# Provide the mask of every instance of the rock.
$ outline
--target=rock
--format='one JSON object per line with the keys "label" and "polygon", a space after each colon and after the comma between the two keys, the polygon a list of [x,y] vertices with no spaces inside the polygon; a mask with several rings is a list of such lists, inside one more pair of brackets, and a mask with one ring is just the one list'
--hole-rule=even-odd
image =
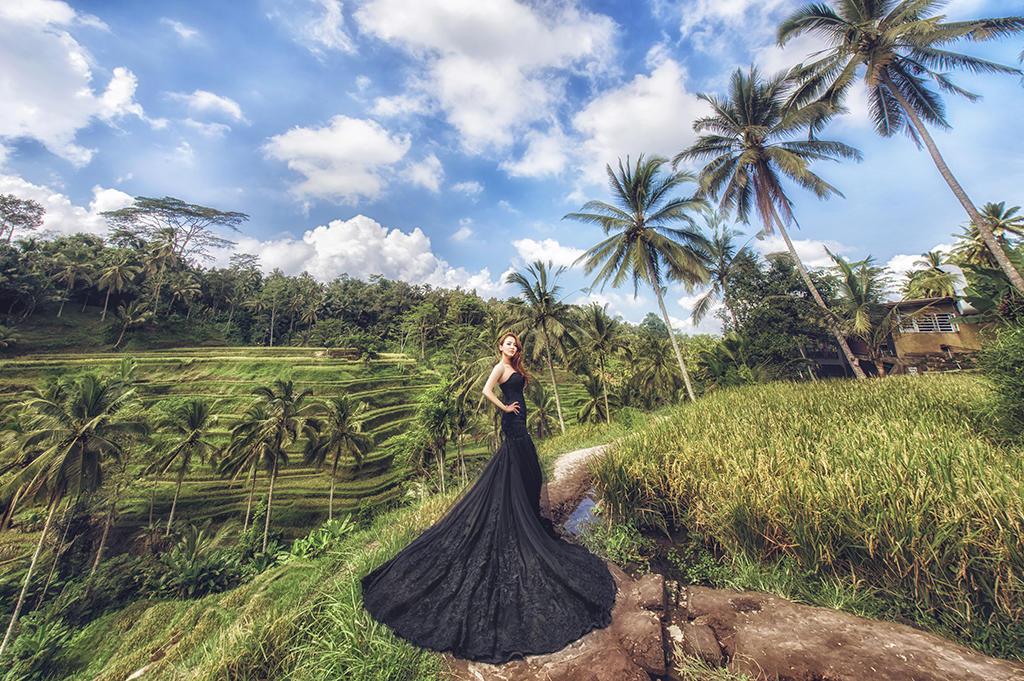
{"label": "rock", "polygon": [[935,635],[903,625],[866,619],[832,609],[798,605],[780,597],[761,593],[688,587],[686,614],[694,628],[682,627],[685,644],[691,632],[710,630],[728,658],[730,671],[751,675],[757,679],[855,681],[867,678],[880,681],[1024,681],[1024,664],[988,657]]}
{"label": "rock", "polygon": [[664,644],[660,617],[651,611],[639,610],[625,613],[615,624],[619,639],[619,644],[633,662],[649,673],[655,675],[663,675],[666,670]]}
{"label": "rock", "polygon": [[666,606],[666,596],[664,575],[658,574],[646,574],[636,582],[637,600],[639,606],[644,609],[664,613]]}
{"label": "rock", "polygon": [[725,661],[722,650],[713,630],[708,625],[698,622],[688,622],[683,625],[682,632],[682,650],[685,655],[702,659],[709,664],[717,667],[723,665]]}

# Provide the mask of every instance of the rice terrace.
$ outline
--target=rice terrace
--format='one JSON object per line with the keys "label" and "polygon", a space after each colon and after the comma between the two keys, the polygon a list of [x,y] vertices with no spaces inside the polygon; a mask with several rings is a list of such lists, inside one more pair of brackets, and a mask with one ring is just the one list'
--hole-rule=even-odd
{"label": "rice terrace", "polygon": [[1009,1],[869,0],[697,2],[282,0],[227,4],[21,0],[0,9],[0,681],[268,680],[276,681],[1024,681],[1024,155],[1024,15]]}

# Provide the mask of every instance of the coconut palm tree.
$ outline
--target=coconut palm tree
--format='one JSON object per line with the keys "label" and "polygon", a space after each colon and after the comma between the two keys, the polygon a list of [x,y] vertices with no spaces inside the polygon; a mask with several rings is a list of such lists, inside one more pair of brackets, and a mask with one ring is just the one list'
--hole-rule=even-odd
{"label": "coconut palm tree", "polygon": [[148,430],[143,420],[125,414],[123,409],[135,392],[114,381],[106,381],[92,374],[87,374],[65,389],[33,389],[22,405],[30,415],[26,433],[19,440],[20,448],[34,452],[31,462],[16,474],[8,478],[0,496],[7,496],[24,484],[24,497],[47,503],[47,517],[23,583],[21,591],[0,649],[0,656],[6,647],[24,602],[25,595],[56,509],[67,494],[88,494],[103,483],[103,467],[107,458],[119,459],[126,444],[133,439],[145,436]]}
{"label": "coconut palm tree", "polygon": [[[525,388],[526,395],[533,407],[531,418],[538,439],[551,436],[553,432],[553,421],[556,415],[556,406],[553,396],[544,387],[540,381],[530,381]],[[496,416],[500,417],[499,413],[495,412]]]}
{"label": "coconut palm tree", "polygon": [[[659,177],[660,169],[668,160],[658,157],[647,159],[641,154],[632,166],[627,156],[625,167],[620,158],[617,173],[607,164],[606,169],[614,205],[599,201],[589,201],[579,212],[566,214],[565,218],[601,225],[605,234],[614,233],[581,255],[576,262],[583,260],[586,274],[601,267],[592,285],[604,285],[610,280],[615,288],[631,278],[636,296],[641,281],[653,287],[690,400],[695,399],[690,378],[664,303],[665,279],[681,281],[689,291],[694,284],[708,282],[709,243],[696,227],[690,213],[707,207],[706,200],[696,197],[679,198],[670,196],[679,186],[697,179],[689,173],[675,172]],[[682,222],[683,228],[670,226]]]}
{"label": "coconut palm tree", "polygon": [[122,321],[122,328],[119,336],[113,347],[115,349],[119,346],[128,328],[144,324],[153,319],[153,312],[146,307],[145,304],[137,300],[134,300],[129,303],[120,305],[117,311],[117,315]]}
{"label": "coconut palm tree", "polygon": [[56,280],[65,284],[67,288],[65,294],[61,299],[61,303],[56,316],[60,317],[65,303],[69,298],[74,287],[79,281],[90,286],[92,282],[92,267],[84,261],[84,255],[76,252],[71,258],[63,254],[56,262],[58,270],[53,276]]}
{"label": "coconut palm tree", "polygon": [[101,269],[97,281],[97,288],[106,291],[103,309],[100,321],[104,321],[107,312],[110,294],[112,290],[119,293],[142,271],[142,267],[129,262],[129,258],[125,257],[119,262],[111,264]]}
{"label": "coconut palm tree", "polygon": [[944,270],[942,266],[947,262],[942,253],[935,251],[930,251],[923,254],[914,264],[923,269],[917,269],[907,273],[907,278],[904,284],[903,291],[907,298],[918,298],[947,297],[955,295],[957,285],[962,282],[962,277],[956,272]]}
{"label": "coconut palm tree", "polygon": [[192,398],[177,406],[172,412],[160,421],[158,429],[171,436],[170,441],[158,449],[154,460],[146,469],[145,474],[164,474],[177,464],[178,470],[177,482],[164,536],[170,533],[176,507],[184,477],[194,457],[204,464],[208,458],[215,463],[218,448],[206,439],[218,420],[217,416],[212,413],[212,406],[203,399]]}
{"label": "coconut palm tree", "polygon": [[955,68],[984,73],[1024,74],[1020,69],[943,48],[956,40],[983,41],[1013,35],[1024,31],[1024,17],[1016,16],[947,22],[938,13],[945,4],[942,0],[831,0],[804,6],[789,16],[778,28],[779,46],[806,32],[824,39],[830,47],[815,54],[816,60],[793,68],[790,75],[803,83],[793,94],[795,102],[820,101],[834,111],[860,74],[866,85],[876,132],[888,138],[904,130],[919,147],[922,141],[939,171],[1007,276],[1018,290],[1024,293],[1024,280],[999,246],[985,217],[978,211],[943,159],[925,124],[950,129],[939,90],[975,101],[980,97],[953,84],[946,72]]}
{"label": "coconut palm tree", "polygon": [[[830,319],[828,307],[799,257],[786,229],[787,225],[795,221],[791,201],[782,185],[782,179],[787,178],[823,199],[840,192],[809,169],[809,162],[817,160],[860,159],[860,152],[840,142],[815,139],[792,139],[822,116],[825,105],[811,104],[801,108],[787,103],[788,85],[784,74],[777,74],[764,81],[752,66],[747,74],[738,68],[732,76],[730,96],[724,99],[702,93],[697,96],[711,105],[714,114],[694,121],[694,131],[704,132],[692,146],[676,155],[674,164],[687,160],[707,161],[700,173],[701,193],[717,198],[720,194],[719,210],[725,216],[735,209],[740,220],[748,222],[752,206],[756,208],[767,235],[779,230],[790,254],[813,298]],[[829,327],[857,378],[865,378],[842,332],[835,323],[829,321]]]}
{"label": "coconut palm tree", "polygon": [[331,482],[329,497],[329,520],[333,518],[333,502],[338,465],[343,457],[351,459],[359,469],[362,465],[363,458],[373,447],[373,437],[362,432],[362,415],[367,411],[365,402],[356,403],[347,395],[342,394],[321,403],[321,412],[319,416],[320,429],[316,436],[307,440],[305,451],[305,462],[322,466],[326,460],[330,459],[332,467],[330,476]]}
{"label": "coconut palm tree", "polygon": [[265,461],[269,467],[270,478],[262,550],[266,551],[272,507],[273,491],[280,466],[287,463],[286,448],[297,442],[304,437],[308,438],[315,437],[319,424],[315,418],[317,405],[306,400],[312,395],[312,391],[308,389],[296,392],[292,380],[277,379],[273,386],[259,386],[253,392],[264,406],[267,420],[254,422],[258,440],[262,441],[267,445],[262,448]]}
{"label": "coconut palm tree", "polygon": [[553,264],[536,261],[526,268],[526,273],[516,272],[511,273],[506,277],[506,281],[517,285],[525,302],[517,326],[530,331],[539,331],[549,372],[561,432],[565,433],[565,425],[553,366],[552,351],[558,338],[566,333],[571,317],[569,306],[559,300],[561,287],[554,282],[565,270],[564,266],[558,268],[551,274],[549,283],[549,270]]}
{"label": "coconut palm tree", "polygon": [[144,270],[147,275],[153,277],[153,296],[151,307],[155,316],[158,309],[159,296],[166,270],[178,261],[175,244],[176,235],[173,227],[167,227],[157,230],[156,237],[150,244],[144,260]]}
{"label": "coconut palm tree", "polygon": [[606,311],[607,303],[603,306],[597,303],[582,308],[577,345],[581,353],[589,359],[596,357],[600,373],[599,380],[603,395],[605,420],[610,424],[610,411],[608,395],[606,360],[625,347],[627,341],[622,325],[619,321],[608,316]]}
{"label": "coconut palm tree", "polygon": [[577,417],[579,423],[597,423],[603,420],[610,424],[608,395],[603,382],[598,376],[584,375],[582,381],[586,394],[578,398],[576,406],[578,410]]}
{"label": "coconut palm tree", "polygon": [[251,516],[252,504],[259,464],[262,460],[269,469],[272,465],[270,451],[273,439],[269,432],[273,427],[265,405],[257,403],[249,406],[243,415],[231,430],[229,443],[225,446],[220,459],[219,472],[223,475],[230,475],[232,484],[242,472],[248,472],[250,479],[250,485],[244,522],[243,531],[247,530]]}
{"label": "coconut palm tree", "polygon": [[862,341],[868,352],[868,360],[874,363],[879,376],[886,376],[882,354],[889,337],[899,324],[899,318],[896,306],[886,306],[883,302],[889,280],[885,268],[876,266],[870,256],[858,262],[849,262],[827,249],[826,250],[835,263],[835,271],[838,281],[839,300],[835,309],[841,325],[845,331]]}
{"label": "coconut palm tree", "polygon": [[[986,203],[981,211],[1000,250],[1004,252],[1013,245],[1010,239],[1024,237],[1024,216],[1018,215],[1019,206],[1005,208],[1005,202],[997,203]],[[1000,267],[993,253],[988,247],[980,230],[973,224],[968,224],[963,227],[963,232],[957,235],[958,241],[952,250],[951,258],[955,263],[967,265],[978,265],[994,269]]]}
{"label": "coconut palm tree", "polygon": [[696,301],[690,315],[695,325],[699,323],[710,310],[713,302],[717,299],[723,300],[733,322],[733,330],[739,330],[739,324],[735,313],[725,299],[727,287],[744,256],[749,253],[745,245],[737,249],[733,240],[744,233],[734,229],[730,229],[717,211],[709,208],[704,213],[705,224],[711,234],[708,252],[710,257],[709,274],[710,289]]}

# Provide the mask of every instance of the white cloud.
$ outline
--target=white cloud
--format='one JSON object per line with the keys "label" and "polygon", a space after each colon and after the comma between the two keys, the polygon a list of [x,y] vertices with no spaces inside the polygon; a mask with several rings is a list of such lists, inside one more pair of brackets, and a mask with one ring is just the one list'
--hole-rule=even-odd
{"label": "white cloud", "polygon": [[[96,186],[92,189],[93,197],[88,207],[76,206],[67,196],[49,187],[33,184],[16,175],[0,175],[0,194],[13,194],[23,199],[29,199],[39,202],[46,210],[42,229],[60,234],[68,234],[83,232],[103,235],[108,231],[105,219],[98,214],[102,211],[115,210],[132,204],[134,200],[131,196],[115,189]],[[16,232],[15,239],[20,236]]]}
{"label": "white cloud", "polygon": [[543,132],[536,130],[529,131],[525,137],[528,146],[522,157],[516,161],[507,160],[501,163],[501,168],[505,170],[512,176],[540,177],[557,175],[563,171],[569,160],[568,152],[569,146],[568,141],[559,126],[553,126],[549,131]]}
{"label": "white cloud", "polygon": [[467,240],[473,235],[473,230],[468,225],[464,225],[449,237],[454,241],[459,242]]}
{"label": "white cloud", "polygon": [[408,135],[392,135],[375,121],[338,116],[333,117],[328,126],[319,128],[295,127],[287,132],[270,138],[263,148],[268,157],[287,163],[289,168],[301,174],[305,179],[292,187],[292,193],[299,198],[325,198],[353,204],[363,199],[374,200],[381,194],[384,184],[383,174],[404,157],[411,144]]}
{"label": "white cloud", "polygon": [[171,28],[179,37],[183,42],[188,42],[200,36],[198,30],[179,21],[165,17],[161,17],[160,22],[171,27]]}
{"label": "white cloud", "polygon": [[335,51],[355,53],[355,46],[344,25],[343,6],[340,0],[285,0],[279,3],[279,7],[268,13],[268,18],[282,23],[293,35],[295,40],[317,57],[324,57],[327,52]]}
{"label": "white cloud", "polygon": [[198,89],[190,94],[182,93],[169,93],[171,98],[185,103],[191,112],[220,114],[239,122],[246,122],[239,104],[230,98],[207,91]]}
{"label": "white cloud", "polygon": [[424,283],[439,287],[474,289],[483,297],[507,295],[507,286],[503,283],[505,273],[495,281],[487,268],[472,273],[461,267],[454,268],[433,253],[430,240],[418,227],[407,233],[397,229],[390,229],[363,215],[357,215],[349,220],[335,220],[305,232],[301,239],[289,238],[262,240],[246,237],[239,239],[233,251],[225,250],[217,253],[217,261],[226,263],[232,251],[257,254],[266,272],[278,267],[287,274],[298,274],[305,270],[320,281],[328,281],[344,273],[357,278],[365,279],[374,274],[411,283]]}
{"label": "white cloud", "polygon": [[83,147],[75,142],[78,131],[98,120],[111,124],[126,116],[135,116],[148,122],[155,127],[162,127],[164,121],[147,121],[141,107],[133,98],[138,83],[135,74],[123,67],[114,68],[104,90],[98,93],[93,87],[95,60],[67,30],[72,24],[97,26],[98,20],[77,13],[65,3],[52,0],[26,0],[0,4],[0,62],[3,66],[3,76],[0,80],[0,139],[32,138],[39,141],[50,151],[77,166],[83,166],[90,161],[95,150]]}
{"label": "white cloud", "polygon": [[367,76],[363,75],[358,75],[355,80],[358,91],[363,92],[369,88],[372,84],[372,80]]}
{"label": "white cloud", "polygon": [[190,165],[194,164],[195,158],[195,151],[189,142],[183,139],[175,150],[171,157],[173,161],[186,165]]}
{"label": "white cloud", "polygon": [[386,117],[423,113],[428,107],[424,97],[418,95],[401,94],[390,97],[377,97],[369,112],[375,116]]}
{"label": "white cloud", "polygon": [[402,174],[411,184],[424,187],[430,191],[436,193],[440,191],[440,184],[444,175],[444,171],[441,162],[434,154],[431,154],[418,163],[410,163]]}
{"label": "white cloud", "polygon": [[226,124],[215,122],[203,122],[197,121],[191,118],[187,118],[183,122],[186,126],[195,130],[202,135],[213,138],[221,137],[231,130],[230,126]]}
{"label": "white cloud", "polygon": [[502,199],[497,202],[497,206],[513,214],[518,215],[522,213],[510,204],[507,200]]}
{"label": "white cloud", "polygon": [[504,0],[475,3],[453,0],[429,3],[410,3],[405,0],[371,0],[356,10],[356,19],[364,31],[404,49],[425,66],[406,87],[433,98],[459,133],[462,146],[472,153],[509,147],[517,133],[533,123],[548,121],[565,94],[565,79],[551,76],[551,69],[573,69],[580,73],[600,71],[614,60],[613,38],[615,25],[608,17],[586,13],[570,2],[553,4],[545,8]]}
{"label": "white cloud", "polygon": [[515,240],[511,243],[520,256],[525,262],[542,261],[551,261],[557,266],[572,267],[575,261],[585,250],[562,245],[556,240],[552,238],[547,238],[541,241],[528,238]]}
{"label": "white cloud", "polygon": [[483,187],[478,181],[463,181],[455,184],[451,186],[451,189],[456,192],[474,198],[480,195],[483,191]]}
{"label": "white cloud", "polygon": [[651,309],[654,299],[649,299],[642,293],[635,298],[629,293],[619,293],[613,290],[599,291],[601,290],[588,289],[584,295],[578,297],[571,301],[573,304],[582,306],[595,302],[602,305],[608,304],[608,311],[613,317],[620,316],[625,320],[635,324],[639,323]]}
{"label": "white cloud", "polygon": [[670,158],[694,141],[697,137],[687,122],[707,113],[707,105],[688,92],[685,85],[686,70],[674,60],[655,56],[653,69],[649,75],[638,74],[633,80],[619,88],[605,92],[593,100],[573,117],[573,125],[585,136],[580,162],[580,171],[584,179],[594,184],[604,184],[606,163],[616,167],[618,159],[630,155],[634,160],[639,153]]}
{"label": "white cloud", "polygon": [[[806,267],[832,267],[835,263],[826,251],[826,247],[834,253],[844,256],[856,249],[833,240],[795,239],[789,234],[798,255]],[[755,241],[753,245],[761,254],[768,254],[782,252],[788,253],[788,249],[781,235],[776,233],[763,239]]]}

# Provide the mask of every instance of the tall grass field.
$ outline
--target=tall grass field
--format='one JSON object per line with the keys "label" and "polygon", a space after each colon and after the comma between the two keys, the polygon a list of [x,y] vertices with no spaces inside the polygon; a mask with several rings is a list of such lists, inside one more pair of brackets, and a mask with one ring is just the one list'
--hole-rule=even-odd
{"label": "tall grass field", "polygon": [[938,629],[988,652],[1018,657],[1024,652],[1024,451],[986,435],[986,387],[979,377],[965,375],[925,375],[856,382],[778,383],[725,390],[680,407],[623,439],[595,467],[597,482],[611,515],[654,528],[683,530],[729,557],[768,564],[781,559],[797,562],[803,569],[865,587],[902,601],[918,621],[935,622]]}

